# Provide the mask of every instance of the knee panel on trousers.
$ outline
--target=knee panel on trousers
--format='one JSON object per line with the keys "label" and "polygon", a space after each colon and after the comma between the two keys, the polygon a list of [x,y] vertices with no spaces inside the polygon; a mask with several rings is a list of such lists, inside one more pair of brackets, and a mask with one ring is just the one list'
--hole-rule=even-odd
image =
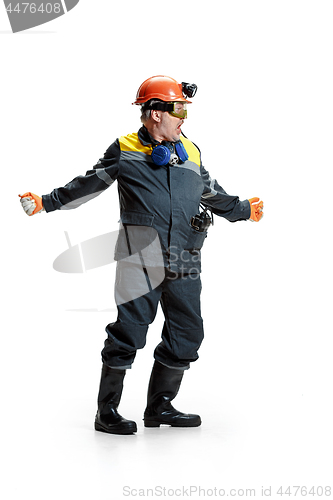
{"label": "knee panel on trousers", "polygon": [[137,349],[145,347],[148,325],[130,324],[117,321],[117,322],[109,324],[106,328],[108,336],[104,344],[104,348],[102,351],[102,359],[104,363],[110,366],[130,366],[133,362],[135,358]]}

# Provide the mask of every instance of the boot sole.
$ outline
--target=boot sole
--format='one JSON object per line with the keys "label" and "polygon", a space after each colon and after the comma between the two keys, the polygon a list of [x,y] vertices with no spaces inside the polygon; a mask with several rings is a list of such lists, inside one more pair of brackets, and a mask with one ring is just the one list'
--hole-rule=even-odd
{"label": "boot sole", "polygon": [[160,427],[160,425],[168,425],[172,427],[179,427],[177,428],[186,427],[198,427],[201,425],[201,421],[199,422],[189,423],[191,422],[179,424],[175,423],[156,421],[157,420],[145,421],[144,419],[144,426],[149,428],[153,428]]}
{"label": "boot sole", "polygon": [[94,426],[96,431],[98,431],[110,434],[127,435],[133,434],[133,433],[137,432],[137,427],[135,423],[134,423],[130,425],[129,424],[127,428],[119,428],[117,429],[116,427],[112,428],[106,428],[99,424],[99,423],[95,422]]}

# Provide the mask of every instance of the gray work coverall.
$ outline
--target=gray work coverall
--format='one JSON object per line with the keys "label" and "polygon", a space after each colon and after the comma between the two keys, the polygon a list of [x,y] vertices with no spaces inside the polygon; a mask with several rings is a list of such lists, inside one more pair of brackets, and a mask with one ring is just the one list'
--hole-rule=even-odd
{"label": "gray work coverall", "polygon": [[[151,157],[152,150],[157,144],[143,125],[137,133],[122,136],[113,143],[96,165],[83,176],[78,176],[66,185],[42,197],[45,211],[74,208],[102,193],[117,179],[122,229],[119,234],[114,257],[118,261],[116,280],[116,298],[126,295],[126,288],[137,286],[144,272],[148,279],[150,269],[163,265],[164,279],[156,288],[148,283],[148,292],[143,294],[138,290],[137,298],[128,301],[116,300],[118,309],[117,321],[106,326],[108,335],[102,354],[103,362],[113,368],[131,368],[138,348],[144,347],[149,324],[154,320],[159,302],[162,307],[165,318],[161,343],[155,348],[154,356],[157,361],[169,367],[187,369],[190,363],[198,358],[197,352],[203,338],[203,325],[200,309],[201,283],[200,279],[201,261],[199,254],[208,232],[198,232],[191,226],[190,219],[198,213],[200,203],[216,214],[232,222],[249,219],[251,211],[249,200],[242,201],[236,196],[228,195],[203,167],[199,149],[185,137],[180,137],[189,157],[183,164],[161,166],[155,165]],[[129,234],[133,236],[138,229],[145,228],[145,234],[158,234],[160,253],[159,257],[147,254],[143,263],[138,252],[130,248]],[[172,144],[164,143],[171,149]],[[129,233],[130,228],[135,232]]]}

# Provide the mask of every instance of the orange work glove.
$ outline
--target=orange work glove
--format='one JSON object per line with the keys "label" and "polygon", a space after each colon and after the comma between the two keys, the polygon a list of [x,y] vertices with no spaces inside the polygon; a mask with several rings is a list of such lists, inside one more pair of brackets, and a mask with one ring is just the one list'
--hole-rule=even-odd
{"label": "orange work glove", "polygon": [[43,207],[42,198],[35,194],[30,192],[27,192],[21,195],[20,195],[22,207],[26,213],[26,214],[30,216],[45,210]]}
{"label": "orange work glove", "polygon": [[259,202],[260,198],[256,197],[249,199],[249,200],[251,208],[251,212],[250,219],[252,221],[259,222],[260,220],[263,216],[263,201]]}

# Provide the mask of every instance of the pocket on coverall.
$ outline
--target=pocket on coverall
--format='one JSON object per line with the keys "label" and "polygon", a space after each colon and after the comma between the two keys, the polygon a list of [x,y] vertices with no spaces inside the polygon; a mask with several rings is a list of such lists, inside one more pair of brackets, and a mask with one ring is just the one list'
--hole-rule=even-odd
{"label": "pocket on coverall", "polygon": [[196,230],[191,227],[190,230],[190,234],[187,242],[185,246],[185,250],[192,252],[193,251],[199,251],[202,247],[204,243],[204,241],[207,236],[207,231],[201,232],[200,232]]}

